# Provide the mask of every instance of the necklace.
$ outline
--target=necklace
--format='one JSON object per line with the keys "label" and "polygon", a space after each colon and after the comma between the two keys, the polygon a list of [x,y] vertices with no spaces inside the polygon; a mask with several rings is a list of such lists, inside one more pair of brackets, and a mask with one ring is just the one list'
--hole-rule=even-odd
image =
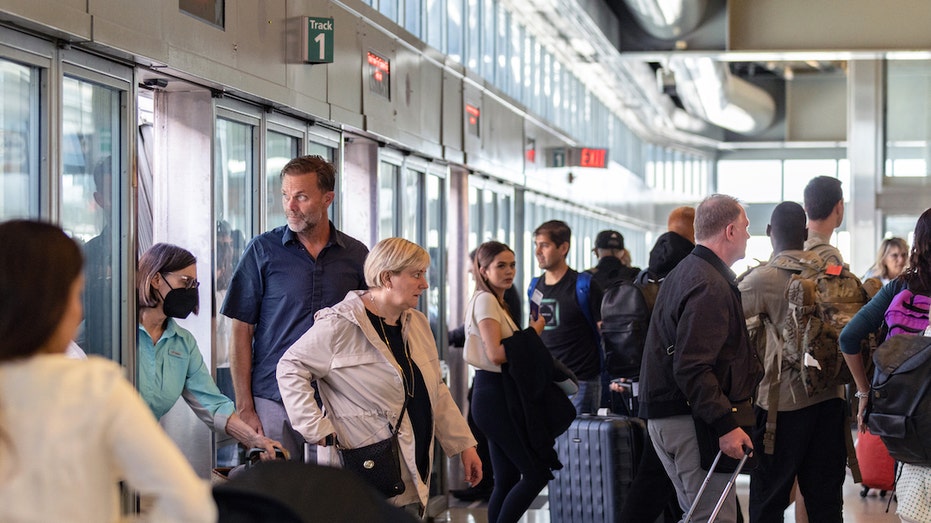
{"label": "necklace", "polygon": [[[405,341],[403,351],[404,355],[407,361],[407,366],[406,370],[397,360],[397,366],[401,370],[403,387],[408,398],[413,398],[414,390],[414,372],[409,343]],[[374,294],[370,294],[370,300],[375,311],[375,314],[378,318],[382,336],[382,339],[396,360],[397,358],[386,331],[386,323],[379,310],[374,298]]]}

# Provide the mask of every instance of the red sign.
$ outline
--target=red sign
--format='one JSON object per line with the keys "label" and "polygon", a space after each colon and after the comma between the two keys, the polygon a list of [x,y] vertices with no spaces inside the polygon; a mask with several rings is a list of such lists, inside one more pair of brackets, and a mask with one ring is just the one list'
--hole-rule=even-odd
{"label": "red sign", "polygon": [[583,167],[604,168],[606,167],[607,149],[581,148],[579,159],[579,166]]}
{"label": "red sign", "polygon": [[367,55],[367,61],[370,73],[369,80],[369,85],[370,91],[390,99],[390,61],[368,50]]}
{"label": "red sign", "polygon": [[468,133],[474,136],[480,136],[480,124],[481,110],[479,108],[467,103],[465,106],[465,110],[467,119],[467,126],[466,126]]}

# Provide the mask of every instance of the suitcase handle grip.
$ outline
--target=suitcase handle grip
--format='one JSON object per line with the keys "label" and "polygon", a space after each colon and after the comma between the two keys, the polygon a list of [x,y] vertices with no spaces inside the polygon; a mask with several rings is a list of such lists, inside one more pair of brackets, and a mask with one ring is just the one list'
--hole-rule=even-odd
{"label": "suitcase handle grip", "polygon": [[[753,451],[749,446],[743,445],[744,454],[728,481],[708,521],[711,523],[715,520],[738,476],[749,457]],[[715,469],[723,454],[723,451],[719,450],[688,512],[683,520],[683,523],[689,523],[696,508],[713,474]]]}

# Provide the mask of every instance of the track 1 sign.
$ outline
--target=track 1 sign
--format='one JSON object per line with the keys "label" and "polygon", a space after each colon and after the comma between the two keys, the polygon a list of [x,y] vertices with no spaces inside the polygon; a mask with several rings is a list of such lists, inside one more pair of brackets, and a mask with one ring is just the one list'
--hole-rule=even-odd
{"label": "track 1 sign", "polygon": [[305,17],[305,23],[303,26],[303,60],[308,63],[333,63],[334,59],[334,18]]}

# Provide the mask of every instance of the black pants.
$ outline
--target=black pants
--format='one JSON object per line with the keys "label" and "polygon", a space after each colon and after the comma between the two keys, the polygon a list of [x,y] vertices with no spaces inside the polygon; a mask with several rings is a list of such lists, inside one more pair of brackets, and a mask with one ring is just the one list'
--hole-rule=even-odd
{"label": "black pants", "polygon": [[548,468],[533,456],[530,450],[523,445],[518,435],[517,428],[509,415],[504,397],[502,377],[500,373],[477,371],[473,382],[472,413],[477,426],[486,434],[494,470],[494,487],[488,506],[488,523],[516,523],[547,484],[549,475]]}
{"label": "black pants", "polygon": [[785,509],[789,506],[792,487],[796,477],[806,505],[809,521],[821,523],[843,523],[843,484],[845,479],[846,445],[843,431],[847,430],[844,400],[838,398],[822,402],[803,409],[778,413],[774,455],[768,455],[763,452],[763,435],[765,431],[766,410],[757,408],[757,429],[753,435],[754,448],[758,450],[759,465],[751,474],[749,509],[751,523],[782,522]]}
{"label": "black pants", "polygon": [[477,453],[482,463],[482,481],[472,487],[483,489],[487,487],[490,491],[494,481],[494,468],[490,456],[488,440],[485,435],[475,422],[473,414],[474,407],[473,398],[473,393],[474,387],[470,386],[468,393],[469,409],[467,416],[467,421],[474,438],[477,440]]}

